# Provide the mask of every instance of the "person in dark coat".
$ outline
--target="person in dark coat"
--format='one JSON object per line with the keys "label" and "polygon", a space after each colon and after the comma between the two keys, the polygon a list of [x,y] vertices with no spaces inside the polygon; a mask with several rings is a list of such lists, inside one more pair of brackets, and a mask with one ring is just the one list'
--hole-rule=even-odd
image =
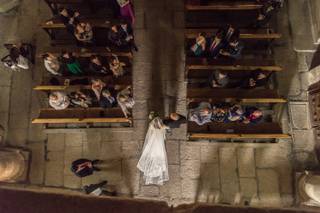
{"label": "person in dark coat", "polygon": [[102,182],[95,184],[85,185],[83,188],[84,192],[87,194],[97,196],[105,195],[110,196],[116,196],[116,191],[113,191],[111,192],[104,189],[103,188],[106,184],[107,186],[108,181],[102,181]]}
{"label": "person in dark coat", "polygon": [[117,101],[115,97],[117,95],[113,94],[116,93],[111,88],[107,89],[106,88],[102,90],[101,95],[99,102],[100,107],[105,108],[111,108],[116,106],[117,105]]}
{"label": "person in dark coat", "polygon": [[223,48],[225,44],[224,41],[225,33],[223,29],[219,29],[216,34],[213,38],[209,39],[209,42],[207,42],[208,46],[207,48],[210,57],[217,58],[219,54],[221,49]]}
{"label": "person in dark coat", "polygon": [[108,39],[111,44],[116,46],[119,47],[129,47],[135,50],[136,51],[138,51],[138,49],[134,42],[133,32],[129,24],[124,23],[124,24],[117,25],[113,25],[108,33]]}
{"label": "person in dark coat", "polygon": [[98,55],[93,55],[90,57],[89,70],[90,72],[94,74],[107,74],[108,70],[104,64],[103,64],[100,56]]}
{"label": "person in dark coat", "polygon": [[186,117],[177,113],[170,113],[169,117],[168,117],[164,119],[163,120],[163,124],[170,128],[170,129],[179,128],[180,128],[181,125],[187,122],[187,121]]}
{"label": "person in dark coat", "polygon": [[253,89],[257,87],[260,87],[265,86],[268,84],[270,76],[271,76],[271,72],[266,72],[259,69],[253,72],[247,77],[241,82],[243,82],[241,86],[242,88],[249,89]]}
{"label": "person in dark coat", "polygon": [[77,11],[75,11],[71,9],[62,7],[62,8],[59,9],[59,14],[58,16],[59,18],[63,23],[66,27],[68,32],[71,32],[69,33],[74,34],[75,27],[79,22],[78,17],[79,19],[80,13]]}
{"label": "person in dark coat", "polygon": [[86,159],[79,159],[77,160],[72,162],[71,169],[72,172],[77,176],[82,178],[93,174],[94,171],[100,171],[100,169],[96,167],[96,163],[97,164],[101,161],[99,160],[93,160],[93,161]]}

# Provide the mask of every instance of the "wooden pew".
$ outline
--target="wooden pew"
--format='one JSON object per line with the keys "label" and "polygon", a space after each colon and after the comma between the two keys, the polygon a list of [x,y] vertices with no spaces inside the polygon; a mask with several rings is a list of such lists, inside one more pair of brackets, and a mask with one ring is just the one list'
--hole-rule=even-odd
{"label": "wooden pew", "polygon": [[49,81],[50,81],[48,77],[44,79],[42,84],[34,87],[33,89],[36,90],[42,91],[61,90],[76,91],[80,89],[90,90],[91,89],[91,85],[64,85],[64,81],[67,79],[73,80],[77,79],[88,78],[90,83],[91,78],[92,79],[100,79],[106,83],[108,85],[114,85],[117,90],[123,89],[132,84],[132,76],[128,75],[122,76],[118,78],[115,79],[114,77],[109,75],[110,76],[91,76],[67,77],[55,77],[60,81],[61,85],[50,85]]}
{"label": "wooden pew", "polygon": [[131,123],[131,119],[125,118],[120,108],[102,109],[104,108],[68,108],[64,110],[57,110],[50,108],[42,109],[41,108],[39,117],[32,120],[32,124],[57,124],[72,123],[76,124],[87,123]]}
{"label": "wooden pew", "polygon": [[213,123],[215,122],[210,123],[200,126],[193,122],[188,122],[188,135],[189,139],[193,140],[202,139],[285,139],[291,137],[287,134],[283,134],[281,126],[277,123],[265,123],[253,124],[231,123]]}
{"label": "wooden pew", "polygon": [[92,55],[98,55],[102,56],[111,57],[113,53],[119,57],[126,57],[130,59],[134,58],[133,57],[133,55],[131,51],[130,50],[124,51],[120,51],[117,49],[111,49],[111,52],[107,51],[108,50],[104,47],[94,47],[86,48],[86,50],[84,51],[80,49],[82,48],[72,46],[67,46],[64,48],[58,47],[51,47],[45,48],[49,50],[47,51],[43,51],[36,56],[39,58],[41,58],[44,53],[49,52],[55,56],[60,56],[63,49],[64,50],[70,52],[74,52],[77,56],[82,57],[89,57]]}
{"label": "wooden pew", "polygon": [[225,11],[232,10],[230,11],[245,10],[257,10],[262,8],[263,6],[264,5],[255,2],[249,1],[211,1],[213,2],[209,2],[208,5],[196,5],[188,4],[188,2],[185,6],[185,9],[188,11],[205,11],[203,10],[215,11],[220,10]]}
{"label": "wooden pew", "polygon": [[214,88],[216,89],[210,88],[187,88],[187,98],[191,101],[195,102],[208,101],[216,101],[231,102],[254,103],[286,103],[286,99],[280,97],[276,90],[264,89],[246,89]]}
{"label": "wooden pew", "polygon": [[187,57],[186,60],[186,71],[187,73],[191,71],[196,72],[198,72],[202,70],[213,70],[220,69],[218,70],[239,71],[244,70],[253,71],[259,69],[263,70],[264,71],[273,71],[278,72],[283,70],[284,69],[280,66],[275,65],[274,60],[270,59],[243,59],[239,60],[225,59],[209,59],[197,57]]}
{"label": "wooden pew", "polygon": [[[40,24],[40,27],[48,34],[51,39],[56,39],[56,35],[55,31],[58,30],[66,30],[66,27],[59,18],[53,18],[49,20],[48,20],[44,23]],[[101,28],[108,29],[114,24],[116,24],[120,22],[116,20],[112,20],[104,18],[105,19],[97,18],[80,18],[80,21],[87,22],[91,24],[92,28]],[[69,33],[65,34],[68,35],[70,35],[71,37],[73,36]]]}
{"label": "wooden pew", "polygon": [[[265,28],[267,29],[240,29],[240,39],[249,40],[249,39],[260,40],[272,40],[281,38],[283,36],[279,33],[275,33],[272,29]],[[186,39],[195,39],[198,35],[200,33],[206,33],[207,36],[214,36],[217,30],[218,29],[186,29],[185,31],[185,35]]]}
{"label": "wooden pew", "polygon": [[59,11],[58,10],[60,6],[67,7],[71,7],[74,9],[81,10],[82,13],[83,11],[84,10],[88,10],[92,13],[96,12],[98,10],[96,9],[101,9],[105,7],[107,7],[106,6],[105,2],[97,0],[45,0],[48,6],[51,10],[53,14],[58,14]]}

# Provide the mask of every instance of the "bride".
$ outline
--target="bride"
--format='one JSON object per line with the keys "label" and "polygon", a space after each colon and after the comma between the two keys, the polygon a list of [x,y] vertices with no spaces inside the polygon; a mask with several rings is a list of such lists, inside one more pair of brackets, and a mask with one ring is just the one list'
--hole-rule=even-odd
{"label": "bride", "polygon": [[168,170],[168,166],[166,150],[165,145],[165,136],[167,127],[163,123],[161,119],[157,116],[151,113],[151,117],[152,119],[149,125],[148,131],[145,140],[143,149],[142,154],[139,161],[137,166],[139,170],[143,172],[143,175],[146,185],[154,184],[159,185],[163,185],[164,182],[169,180]]}

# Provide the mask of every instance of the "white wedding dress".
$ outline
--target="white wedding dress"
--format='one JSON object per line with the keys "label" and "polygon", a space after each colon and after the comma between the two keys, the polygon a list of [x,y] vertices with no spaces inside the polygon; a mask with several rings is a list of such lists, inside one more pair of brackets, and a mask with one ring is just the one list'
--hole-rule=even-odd
{"label": "white wedding dress", "polygon": [[145,140],[143,149],[142,154],[139,161],[137,166],[140,171],[143,172],[143,175],[146,185],[154,184],[159,185],[163,185],[164,182],[169,180],[168,168],[167,155],[165,145],[165,139],[166,129],[161,126],[163,126],[162,121],[158,116],[150,122],[148,131]]}

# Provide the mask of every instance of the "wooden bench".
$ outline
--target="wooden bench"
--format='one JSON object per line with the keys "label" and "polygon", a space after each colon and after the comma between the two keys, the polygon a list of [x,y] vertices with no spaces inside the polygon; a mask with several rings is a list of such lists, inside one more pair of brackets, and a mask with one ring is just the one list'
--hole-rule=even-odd
{"label": "wooden bench", "polygon": [[[265,40],[269,40],[278,39],[282,37],[282,35],[278,33],[274,33],[272,29],[265,28],[267,29],[240,29],[240,38],[243,39]],[[195,39],[198,35],[200,33],[206,33],[207,36],[214,36],[217,31],[217,29],[186,29],[185,31],[185,35],[186,39]]]}
{"label": "wooden bench", "polygon": [[287,134],[283,134],[281,126],[277,123],[265,123],[253,124],[231,123],[216,123],[212,122],[201,126],[198,125],[194,122],[188,122],[188,135],[189,139],[193,140],[202,139],[285,139],[291,137]]}
{"label": "wooden bench", "polygon": [[282,70],[284,69],[280,66],[275,65],[274,60],[270,59],[243,59],[239,60],[225,59],[209,59],[198,57],[187,57],[186,60],[186,71],[187,73],[191,71],[195,72],[197,71],[198,72],[202,70],[217,70],[239,71],[244,70],[253,71],[259,69],[263,70],[264,71],[273,71],[277,72]]}
{"label": "wooden bench", "polygon": [[64,85],[65,80],[68,79],[72,80],[88,78],[89,83],[91,79],[100,79],[108,85],[114,85],[119,91],[119,89],[123,89],[132,84],[132,77],[129,75],[122,76],[117,78],[113,78],[115,77],[108,75],[110,76],[79,76],[75,77],[73,76],[67,77],[63,77],[55,76],[55,77],[60,83],[60,85],[50,85],[50,78],[44,78],[42,84],[34,87],[33,89],[42,91],[61,90],[76,91],[80,89],[91,90],[91,85]]}
{"label": "wooden bench", "polygon": [[280,97],[276,90],[264,89],[241,89],[219,88],[187,88],[187,97],[191,102],[211,101],[236,102],[249,103],[286,103],[286,99]]}
{"label": "wooden bench", "polygon": [[39,58],[41,58],[44,53],[49,52],[52,54],[57,57],[61,55],[62,50],[75,53],[77,56],[82,57],[89,57],[93,55],[98,55],[102,56],[111,57],[113,54],[119,57],[126,57],[130,59],[134,58],[133,57],[133,55],[131,51],[130,50],[126,51],[119,51],[116,49],[111,49],[111,52],[109,51],[104,47],[95,47],[86,49],[85,51],[81,50],[81,48],[72,46],[67,46],[64,48],[58,47],[60,48],[54,47],[46,48],[44,48],[49,50],[47,51],[43,51],[36,56]]}
{"label": "wooden bench", "polygon": [[188,11],[201,11],[206,10],[215,11],[220,10],[224,11],[229,10],[233,11],[238,10],[257,10],[262,8],[263,6],[264,5],[255,2],[249,1],[211,1],[213,2],[209,2],[208,5],[199,5],[187,4],[185,5],[185,9]]}
{"label": "wooden bench", "polygon": [[68,108],[64,110],[57,110],[50,108],[42,109],[41,108],[39,117],[32,120],[32,124],[57,124],[72,123],[76,124],[87,123],[129,123],[132,121],[129,119],[124,117],[122,110],[119,108],[104,109],[102,108]]}
{"label": "wooden bench", "polygon": [[[59,11],[58,10],[60,6],[65,6],[63,7],[69,6],[73,8],[82,9],[86,9],[90,11],[92,13],[96,12],[95,8],[96,9],[103,7],[102,2],[103,4],[103,1],[95,0],[45,0],[45,1],[51,10],[53,14],[58,14]],[[101,3],[99,4],[99,5],[96,3]]]}
{"label": "wooden bench", "polygon": [[[40,24],[40,27],[48,34],[51,39],[55,39],[56,38],[56,34],[55,31],[58,30],[66,30],[67,28],[59,18],[53,18],[49,20],[48,20],[44,23]],[[92,28],[103,28],[108,29],[114,24],[116,24],[120,22],[116,20],[115,20],[96,18],[81,18],[78,20],[85,22],[87,22],[91,24]],[[49,22],[54,22],[52,23],[47,23]]]}

